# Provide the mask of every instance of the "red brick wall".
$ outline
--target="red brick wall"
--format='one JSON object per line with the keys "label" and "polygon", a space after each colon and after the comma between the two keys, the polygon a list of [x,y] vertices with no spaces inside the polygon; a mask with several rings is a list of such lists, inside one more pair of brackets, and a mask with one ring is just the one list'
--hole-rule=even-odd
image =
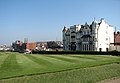
{"label": "red brick wall", "polygon": [[36,43],[27,43],[26,48],[27,49],[28,49],[32,50],[36,48]]}
{"label": "red brick wall", "polygon": [[115,43],[120,43],[120,34],[115,34]]}

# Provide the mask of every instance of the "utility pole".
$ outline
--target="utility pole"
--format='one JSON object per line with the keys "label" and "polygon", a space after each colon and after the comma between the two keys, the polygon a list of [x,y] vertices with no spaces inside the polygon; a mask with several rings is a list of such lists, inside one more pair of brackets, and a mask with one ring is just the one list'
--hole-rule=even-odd
{"label": "utility pole", "polygon": [[57,36],[56,38],[56,43],[57,41]]}

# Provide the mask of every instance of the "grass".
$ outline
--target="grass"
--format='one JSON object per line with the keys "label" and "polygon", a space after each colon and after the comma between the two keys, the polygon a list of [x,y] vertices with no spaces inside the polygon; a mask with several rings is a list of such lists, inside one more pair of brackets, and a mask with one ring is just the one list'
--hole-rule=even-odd
{"label": "grass", "polygon": [[119,77],[120,75],[120,64],[116,64],[120,62],[120,57],[113,56],[97,55],[69,55],[71,54],[65,55],[49,55],[31,54],[24,54],[5,52],[0,52],[0,83],[22,83],[20,82],[27,83],[67,83],[93,83],[102,80],[114,77]]}

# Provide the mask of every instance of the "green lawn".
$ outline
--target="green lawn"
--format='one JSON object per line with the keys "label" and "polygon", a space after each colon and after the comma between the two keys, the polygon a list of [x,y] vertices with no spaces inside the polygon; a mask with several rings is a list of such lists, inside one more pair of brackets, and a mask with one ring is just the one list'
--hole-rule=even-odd
{"label": "green lawn", "polygon": [[98,81],[115,77],[120,77],[120,64],[117,64],[117,62],[120,62],[120,57],[113,56],[97,55],[57,55],[49,55],[31,54],[24,54],[16,53],[4,52],[0,52],[0,83],[17,83],[15,82],[24,83],[93,83]]}

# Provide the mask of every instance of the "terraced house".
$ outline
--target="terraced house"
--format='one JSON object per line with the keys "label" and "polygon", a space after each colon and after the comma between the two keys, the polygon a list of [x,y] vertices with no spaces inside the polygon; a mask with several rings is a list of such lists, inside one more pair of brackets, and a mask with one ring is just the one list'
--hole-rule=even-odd
{"label": "terraced house", "polygon": [[110,43],[114,43],[114,27],[110,25],[102,18],[101,18],[100,22],[97,22],[94,18],[94,20],[89,26],[86,21],[85,25],[80,25],[80,24],[72,26],[69,27],[71,28],[66,28],[64,25],[63,34],[63,49],[67,51],[70,50],[85,51],[108,51],[110,46]]}

